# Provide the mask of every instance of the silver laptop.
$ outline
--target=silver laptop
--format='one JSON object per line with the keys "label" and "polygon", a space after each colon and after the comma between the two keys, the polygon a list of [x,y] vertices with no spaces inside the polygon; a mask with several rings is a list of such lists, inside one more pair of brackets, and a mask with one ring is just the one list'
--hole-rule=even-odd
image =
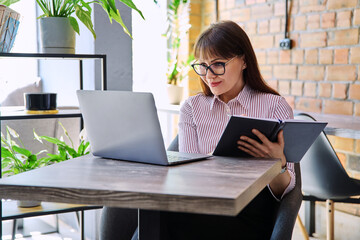
{"label": "silver laptop", "polygon": [[162,165],[173,165],[212,157],[210,155],[174,152],[166,151],[161,130],[154,99],[151,93],[123,91],[78,90],[77,95],[81,112],[83,116],[84,123],[91,146],[92,155],[108,158]]}

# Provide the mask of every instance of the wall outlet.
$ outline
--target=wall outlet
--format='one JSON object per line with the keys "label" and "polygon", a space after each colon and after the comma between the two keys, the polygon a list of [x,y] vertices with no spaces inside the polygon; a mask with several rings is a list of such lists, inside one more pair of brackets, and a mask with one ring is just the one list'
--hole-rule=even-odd
{"label": "wall outlet", "polygon": [[279,43],[280,48],[286,50],[291,49],[292,45],[291,47],[291,39],[287,38],[280,40],[280,45]]}

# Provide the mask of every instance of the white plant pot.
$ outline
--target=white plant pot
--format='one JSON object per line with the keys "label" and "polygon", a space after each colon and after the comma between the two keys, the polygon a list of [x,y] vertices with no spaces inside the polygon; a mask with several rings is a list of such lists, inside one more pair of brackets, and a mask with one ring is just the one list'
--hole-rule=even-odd
{"label": "white plant pot", "polygon": [[75,32],[70,24],[69,18],[61,17],[46,17],[44,18],[40,18],[40,33],[42,48],[42,53],[56,53],[75,54]]}
{"label": "white plant pot", "polygon": [[167,90],[169,101],[170,104],[174,104],[179,105],[183,98],[183,92],[184,87],[170,84],[167,85]]}
{"label": "white plant pot", "polygon": [[41,201],[37,201],[25,200],[21,200],[17,201],[17,206],[20,207],[26,208],[39,206],[41,205]]}

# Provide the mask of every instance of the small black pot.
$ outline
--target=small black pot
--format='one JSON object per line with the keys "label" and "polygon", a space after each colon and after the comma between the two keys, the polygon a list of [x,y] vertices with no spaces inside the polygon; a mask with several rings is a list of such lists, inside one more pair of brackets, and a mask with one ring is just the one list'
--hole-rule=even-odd
{"label": "small black pot", "polygon": [[25,106],[26,110],[34,111],[51,110],[56,110],[57,105],[56,100],[57,94],[55,93],[25,93]]}

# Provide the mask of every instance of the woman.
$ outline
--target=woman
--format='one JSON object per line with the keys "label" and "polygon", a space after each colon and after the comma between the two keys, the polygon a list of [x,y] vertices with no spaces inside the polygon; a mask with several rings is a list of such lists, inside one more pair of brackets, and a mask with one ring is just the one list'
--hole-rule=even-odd
{"label": "woman", "polygon": [[[252,117],[279,119],[286,119],[293,118],[292,110],[283,97],[265,83],[260,73],[255,54],[249,39],[245,32],[235,23],[231,21],[225,21],[212,25],[200,35],[195,45],[195,57],[197,61],[192,66],[196,73],[200,76],[203,92],[186,100],[180,110],[179,133],[179,150],[183,152],[210,153],[214,150],[229,119],[229,115],[244,115]],[[242,135],[237,142],[238,148],[255,157],[281,158],[283,170],[236,218],[227,217],[191,215],[180,217],[175,222],[181,223],[183,228],[194,232],[189,236],[184,235],[180,238],[177,231],[173,231],[174,238],[178,239],[201,238],[199,239],[234,238],[239,235],[244,239],[270,239],[278,203],[295,185],[295,176],[293,163],[287,163],[284,153],[284,140],[282,130],[278,135],[277,142],[271,142],[260,132],[254,129],[253,133],[260,139],[261,143]]]}

